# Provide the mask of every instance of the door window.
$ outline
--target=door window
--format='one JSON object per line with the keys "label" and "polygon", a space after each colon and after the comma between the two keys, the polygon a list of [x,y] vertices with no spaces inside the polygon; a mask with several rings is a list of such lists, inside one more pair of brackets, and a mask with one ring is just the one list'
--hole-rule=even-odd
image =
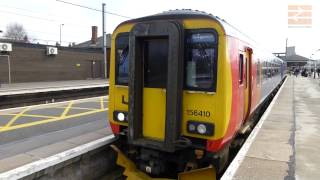
{"label": "door window", "polygon": [[168,38],[159,38],[157,39],[147,39],[143,41],[143,51],[144,73],[144,87],[155,88],[166,88],[167,83],[168,55]]}
{"label": "door window", "polygon": [[243,84],[243,79],[244,75],[243,68],[244,61],[243,58],[243,54],[240,54],[239,57],[239,83],[240,85]]}

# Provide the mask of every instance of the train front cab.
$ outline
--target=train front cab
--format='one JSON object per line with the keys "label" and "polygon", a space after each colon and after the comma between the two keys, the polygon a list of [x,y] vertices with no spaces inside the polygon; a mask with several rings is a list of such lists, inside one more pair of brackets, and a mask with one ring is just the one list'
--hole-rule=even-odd
{"label": "train front cab", "polygon": [[[124,23],[117,28],[113,34],[112,39],[111,55],[109,120],[114,134],[125,134],[129,144],[143,149],[159,151],[167,153],[176,153],[185,148],[193,149],[195,153],[199,150],[203,152],[214,153],[221,149],[225,140],[225,135],[230,129],[228,128],[231,115],[232,76],[230,62],[227,56],[225,33],[220,23],[213,19],[191,19],[163,21],[130,22]],[[150,164],[145,167],[147,172]],[[187,141],[184,137],[192,141]]]}

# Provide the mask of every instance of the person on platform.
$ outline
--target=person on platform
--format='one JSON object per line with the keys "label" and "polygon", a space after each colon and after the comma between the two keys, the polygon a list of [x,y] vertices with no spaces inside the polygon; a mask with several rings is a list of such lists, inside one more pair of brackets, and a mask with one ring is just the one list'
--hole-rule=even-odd
{"label": "person on platform", "polygon": [[297,67],[294,72],[294,75],[297,77],[300,71]]}

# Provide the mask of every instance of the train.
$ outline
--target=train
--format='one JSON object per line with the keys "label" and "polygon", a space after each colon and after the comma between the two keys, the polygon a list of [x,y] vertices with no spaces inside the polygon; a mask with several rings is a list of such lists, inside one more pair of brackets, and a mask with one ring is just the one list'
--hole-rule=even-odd
{"label": "train", "polygon": [[123,153],[141,171],[153,177],[175,177],[177,173],[181,173],[213,166],[217,171],[221,171],[226,165],[232,143],[239,134],[244,133],[250,128],[252,118],[262,105],[273,93],[285,77],[286,64],[281,59],[266,51],[256,42],[224,20],[216,16],[200,11],[182,9],[166,11],[162,13],[126,21],[118,25],[112,35],[110,66],[109,103],[109,122],[113,132],[117,138],[116,145]]}

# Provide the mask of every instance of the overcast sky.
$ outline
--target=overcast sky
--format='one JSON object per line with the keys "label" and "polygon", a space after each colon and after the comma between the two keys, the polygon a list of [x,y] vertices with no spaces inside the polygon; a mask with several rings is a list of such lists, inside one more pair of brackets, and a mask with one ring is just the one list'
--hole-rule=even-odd
{"label": "overcast sky", "polygon": [[[288,37],[288,46],[296,46],[297,53],[309,57],[314,53],[314,58],[320,58],[320,51],[315,53],[320,47],[320,0],[264,0],[262,1],[252,0],[151,0],[70,0],[64,0],[69,2],[100,9],[103,2],[106,3],[106,11],[112,12],[133,18],[149,15],[172,9],[192,9],[204,11],[220,17],[224,19],[254,39],[271,52],[285,52],[285,41]],[[0,30],[5,31],[7,24],[16,22],[24,25],[31,38],[42,40],[41,43],[53,44],[59,40],[59,30],[60,24],[65,24],[62,28],[62,37],[63,45],[73,42],[79,43],[91,39],[91,25],[98,25],[99,35],[101,35],[102,14],[98,12],[62,3],[55,0],[0,0]],[[288,5],[312,5],[312,28],[288,28]],[[127,19],[125,18],[107,14],[106,19],[106,29],[107,33],[111,33],[117,25]]]}

